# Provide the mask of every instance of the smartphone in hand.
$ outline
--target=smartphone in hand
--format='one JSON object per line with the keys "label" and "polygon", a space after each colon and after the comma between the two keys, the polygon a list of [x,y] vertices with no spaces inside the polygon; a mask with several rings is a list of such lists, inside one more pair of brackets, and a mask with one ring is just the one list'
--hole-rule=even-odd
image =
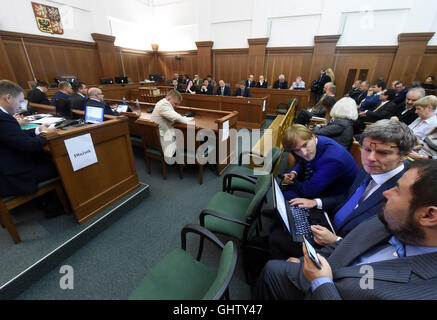
{"label": "smartphone in hand", "polygon": [[317,254],[314,248],[309,242],[306,237],[307,236],[303,236],[305,245],[309,256],[311,260],[318,269],[322,269],[321,266],[321,264],[317,256]]}

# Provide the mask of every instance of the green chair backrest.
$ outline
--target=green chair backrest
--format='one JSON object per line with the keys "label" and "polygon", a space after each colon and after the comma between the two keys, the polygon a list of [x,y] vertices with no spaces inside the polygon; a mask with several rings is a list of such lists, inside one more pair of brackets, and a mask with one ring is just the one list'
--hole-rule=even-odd
{"label": "green chair backrest", "polygon": [[216,278],[209,289],[203,297],[202,300],[216,300],[220,299],[223,294],[222,291],[226,290],[229,283],[233,275],[236,264],[236,248],[233,242],[229,240],[223,249],[221,254],[219,266],[217,270],[217,274]]}
{"label": "green chair backrest", "polygon": [[257,176],[257,181],[255,185],[255,194],[250,203],[246,212],[246,219],[248,219],[256,214],[263,202],[265,196],[269,190],[271,185],[271,174],[267,174],[265,175],[261,175]]}

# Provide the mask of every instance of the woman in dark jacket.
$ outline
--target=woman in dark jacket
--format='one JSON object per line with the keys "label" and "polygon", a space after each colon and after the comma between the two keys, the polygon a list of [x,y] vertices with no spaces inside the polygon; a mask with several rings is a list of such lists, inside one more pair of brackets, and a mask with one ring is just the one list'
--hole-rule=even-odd
{"label": "woman in dark jacket", "polygon": [[348,150],[353,142],[354,129],[353,127],[354,121],[358,118],[358,114],[357,110],[356,103],[352,98],[346,97],[340,100],[335,104],[330,113],[331,119],[328,124],[324,127],[316,126],[313,130],[314,134],[328,137],[334,140]]}

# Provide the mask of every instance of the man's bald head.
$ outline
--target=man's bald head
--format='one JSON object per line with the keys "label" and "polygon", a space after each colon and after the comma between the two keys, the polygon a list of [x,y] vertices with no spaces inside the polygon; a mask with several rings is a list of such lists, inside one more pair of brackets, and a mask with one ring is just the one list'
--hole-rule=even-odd
{"label": "man's bald head", "polygon": [[88,91],[88,95],[90,99],[93,98],[102,101],[103,99],[103,97],[102,90],[98,88],[90,88]]}

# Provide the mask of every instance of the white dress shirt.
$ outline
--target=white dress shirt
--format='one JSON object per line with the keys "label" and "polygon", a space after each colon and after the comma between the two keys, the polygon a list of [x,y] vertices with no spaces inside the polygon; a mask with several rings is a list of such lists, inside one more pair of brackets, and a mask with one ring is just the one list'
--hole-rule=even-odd
{"label": "white dress shirt", "polygon": [[410,124],[409,127],[413,132],[419,139],[420,140],[420,144],[423,144],[423,141],[430,132],[436,127],[437,127],[437,116],[434,114],[431,118],[424,120],[423,121],[420,117]]}

